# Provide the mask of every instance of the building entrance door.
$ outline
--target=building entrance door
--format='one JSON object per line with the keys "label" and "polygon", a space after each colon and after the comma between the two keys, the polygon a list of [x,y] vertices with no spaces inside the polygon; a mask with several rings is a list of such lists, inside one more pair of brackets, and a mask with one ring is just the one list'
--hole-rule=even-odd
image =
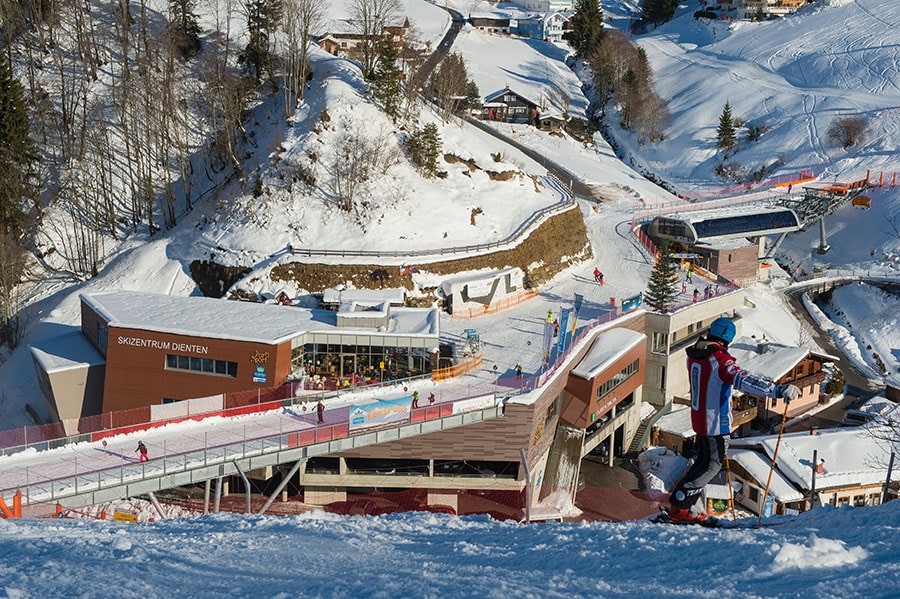
{"label": "building entrance door", "polygon": [[351,376],[356,373],[356,354],[341,354],[341,376],[345,378]]}

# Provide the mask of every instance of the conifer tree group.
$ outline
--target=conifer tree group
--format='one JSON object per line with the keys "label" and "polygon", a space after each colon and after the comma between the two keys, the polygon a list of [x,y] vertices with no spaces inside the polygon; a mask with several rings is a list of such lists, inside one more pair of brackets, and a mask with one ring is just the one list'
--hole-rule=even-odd
{"label": "conifer tree group", "polygon": [[649,280],[647,289],[644,294],[644,304],[655,312],[666,313],[674,304],[679,292],[677,285],[678,280],[677,269],[677,263],[669,243],[665,240],[660,246],[657,260]]}

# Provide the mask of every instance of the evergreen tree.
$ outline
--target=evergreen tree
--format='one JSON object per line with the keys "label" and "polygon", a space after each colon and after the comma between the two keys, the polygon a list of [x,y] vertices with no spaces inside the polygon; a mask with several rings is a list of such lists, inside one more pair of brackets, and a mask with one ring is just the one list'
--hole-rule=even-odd
{"label": "evergreen tree", "polygon": [[249,39],[247,45],[237,58],[245,71],[249,74],[258,82],[262,81],[263,74],[269,70],[273,55],[270,45],[276,34],[283,11],[281,0],[248,0],[245,5],[247,21],[247,32]]}
{"label": "evergreen tree", "polygon": [[721,148],[727,151],[731,149],[736,144],[736,134],[733,120],[731,112],[730,103],[727,101],[720,117],[719,125],[717,129],[717,147]]}
{"label": "evergreen tree", "polygon": [[673,18],[679,0],[642,0],[642,19],[655,25],[659,25],[667,22]]}
{"label": "evergreen tree", "polygon": [[677,264],[668,241],[664,241],[659,249],[658,258],[650,277],[647,289],[644,294],[644,302],[651,310],[665,314],[674,303],[679,291],[677,287],[678,280],[677,271]]}
{"label": "evergreen tree", "polygon": [[605,32],[603,28],[603,14],[598,0],[576,0],[574,4],[575,13],[571,19],[571,31],[565,34],[564,39],[574,48],[577,58],[584,58],[590,55],[593,50],[597,48],[603,38]]}
{"label": "evergreen tree", "polygon": [[168,26],[168,33],[173,44],[182,58],[186,59],[195,57],[199,52],[201,45],[200,37],[201,29],[198,21],[199,17],[194,11],[197,0],[169,0],[170,20]]}
{"label": "evergreen tree", "polygon": [[401,72],[397,65],[399,53],[397,47],[387,35],[377,42],[376,48],[378,60],[372,79],[372,93],[382,104],[386,113],[394,120],[400,115],[400,106],[402,97]]}
{"label": "evergreen tree", "polygon": [[482,98],[478,87],[474,80],[469,79],[466,84],[466,101],[469,108],[481,108],[482,104]]}
{"label": "evergreen tree", "polygon": [[34,143],[30,136],[30,129],[23,87],[14,76],[6,55],[0,56],[0,166],[0,234],[10,234],[17,239],[28,226],[27,217],[24,207],[35,200],[36,189],[33,183],[37,158]]}
{"label": "evergreen tree", "polygon": [[438,159],[441,153],[442,144],[437,127],[434,123],[430,123],[412,133],[407,143],[407,148],[412,162],[421,169],[422,173],[429,177],[435,177],[438,172]]}

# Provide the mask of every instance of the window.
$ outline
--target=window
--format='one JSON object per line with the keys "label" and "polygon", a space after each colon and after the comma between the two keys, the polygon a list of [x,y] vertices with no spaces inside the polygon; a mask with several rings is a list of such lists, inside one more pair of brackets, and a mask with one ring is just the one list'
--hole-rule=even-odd
{"label": "window", "polygon": [[666,387],[666,367],[661,365],[660,370],[660,386],[659,388],[664,390]]}
{"label": "window", "polygon": [[233,378],[237,378],[237,363],[227,361],[204,358],[167,354],[166,357],[165,368],[168,370],[178,370],[225,376]]}
{"label": "window", "polygon": [[759,490],[755,487],[750,487],[749,490],[749,500],[753,503],[758,503],[759,501]]}
{"label": "window", "polygon": [[651,342],[652,344],[651,351],[658,353],[664,353],[667,351],[668,343],[668,336],[666,333],[658,332],[653,332]]}
{"label": "window", "polygon": [[597,391],[597,398],[598,400],[608,394],[614,389],[637,372],[639,368],[639,360],[635,360],[621,371],[617,373],[599,387]]}
{"label": "window", "polygon": [[97,323],[97,341],[98,345],[103,353],[105,354],[107,350],[108,346],[108,334],[109,332],[107,327],[105,324]]}
{"label": "window", "polygon": [[692,323],[690,324],[689,324],[687,328],[687,332],[689,335],[694,332],[694,326],[696,326]]}

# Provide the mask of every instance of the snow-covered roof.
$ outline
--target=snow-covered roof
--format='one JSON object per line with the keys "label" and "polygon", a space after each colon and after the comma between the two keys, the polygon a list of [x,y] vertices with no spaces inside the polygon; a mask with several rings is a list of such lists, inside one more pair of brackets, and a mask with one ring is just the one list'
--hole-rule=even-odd
{"label": "snow-covered roof", "polygon": [[644,340],[646,336],[642,333],[623,328],[614,328],[599,335],[596,339],[588,352],[570,373],[574,375],[586,379],[590,379],[596,376],[610,365]]}
{"label": "snow-covered roof", "polygon": [[388,302],[394,305],[403,305],[405,301],[405,296],[406,290],[402,288],[394,288],[373,290],[369,289],[340,289],[330,288],[323,291],[323,296],[322,301],[326,304],[332,304],[355,303],[359,305],[378,305],[385,302]]}
{"label": "snow-covered roof", "polygon": [[[765,484],[768,480],[771,465],[771,461],[758,452],[744,449],[730,449],[728,457],[747,471],[757,483]],[[777,501],[781,503],[795,502],[804,499],[804,495],[800,492],[791,483],[777,468],[772,473],[772,478],[769,487],[769,493]]]}
{"label": "snow-covered roof", "polygon": [[686,439],[692,437],[696,434],[693,430],[691,420],[691,411],[689,406],[681,404],[673,404],[672,409],[669,413],[659,418],[655,426],[659,429],[668,433],[676,435]]}
{"label": "snow-covered roof", "polygon": [[539,102],[535,101],[526,94],[512,89],[506,86],[504,89],[493,92],[485,97],[485,102],[491,102],[508,93],[518,96],[524,100],[535,106],[540,106]]}
{"label": "snow-covered roof", "polygon": [[[109,326],[174,334],[275,344],[283,342],[305,333],[316,332],[353,333],[355,329],[337,328],[337,313],[326,310],[312,310],[296,307],[233,301],[202,297],[186,297],[131,291],[112,291],[99,293],[81,294],[81,299],[109,322]],[[409,335],[439,335],[439,326],[436,309],[392,308],[387,333]]]}
{"label": "snow-covered roof", "polygon": [[[807,348],[789,346],[769,341],[761,341],[748,337],[741,337],[729,345],[728,350],[741,368],[753,372],[770,380],[776,381],[785,375],[811,353]],[[758,347],[766,347],[764,353],[759,353]]]}
{"label": "snow-covered roof", "polygon": [[[878,425],[819,430],[816,435],[805,432],[783,434],[777,457],[777,470],[800,489],[809,489],[811,485],[813,452],[817,452],[818,461],[824,460],[825,473],[816,473],[816,488],[821,489],[877,484],[884,481],[890,456],[890,445],[877,437],[877,432],[883,429]],[[777,442],[777,435],[736,439],[731,442],[732,447],[761,447],[768,457],[764,461],[769,465]],[[895,469],[891,480],[900,480],[900,473]]]}
{"label": "snow-covered roof", "polygon": [[440,285],[440,291],[446,297],[450,296],[468,285],[480,283],[486,284],[491,283],[495,280],[506,275],[511,275],[520,278],[525,275],[518,266],[499,270],[494,270],[475,272],[469,272],[445,278]]}
{"label": "snow-covered roof", "polygon": [[88,366],[105,364],[105,360],[88,341],[79,329],[58,336],[33,343],[29,346],[32,354],[45,372],[51,373],[82,368]]}

